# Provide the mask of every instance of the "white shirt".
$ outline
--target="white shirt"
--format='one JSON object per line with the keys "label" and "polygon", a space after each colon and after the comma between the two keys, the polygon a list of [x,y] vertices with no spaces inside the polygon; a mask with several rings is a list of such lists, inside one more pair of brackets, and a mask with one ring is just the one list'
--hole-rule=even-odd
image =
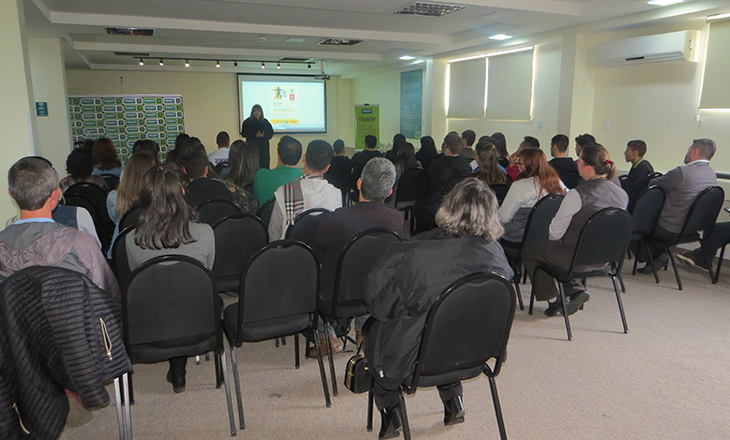
{"label": "white shirt", "polygon": [[216,150],[208,155],[208,159],[214,166],[229,159],[229,154],[230,150],[226,147]]}
{"label": "white shirt", "polygon": [[[548,194],[546,191],[540,191],[539,186],[539,181],[537,177],[531,177],[516,181],[511,185],[507,194],[499,210],[499,216],[501,224],[506,224],[510,222],[519,209],[524,208],[532,208],[540,199]],[[561,188],[566,189],[565,185],[560,181]]]}

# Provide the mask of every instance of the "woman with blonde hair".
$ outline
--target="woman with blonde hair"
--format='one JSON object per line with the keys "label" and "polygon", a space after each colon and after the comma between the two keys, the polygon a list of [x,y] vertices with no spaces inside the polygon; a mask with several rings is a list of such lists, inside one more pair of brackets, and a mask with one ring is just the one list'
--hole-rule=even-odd
{"label": "woman with blonde hair", "polygon": [[274,132],[271,124],[264,116],[263,109],[260,104],[256,104],[252,107],[250,116],[242,123],[240,135],[245,138],[247,142],[251,142],[258,146],[260,168],[270,169],[270,163],[269,141],[273,136]]}

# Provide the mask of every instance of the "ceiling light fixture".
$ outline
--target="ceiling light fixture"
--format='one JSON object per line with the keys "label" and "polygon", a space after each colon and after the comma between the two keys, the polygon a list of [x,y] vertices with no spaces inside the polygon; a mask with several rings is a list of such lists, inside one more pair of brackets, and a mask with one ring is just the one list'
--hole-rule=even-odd
{"label": "ceiling light fixture", "polygon": [[281,69],[281,66],[279,62],[277,62],[276,68],[279,69]]}
{"label": "ceiling light fixture", "polygon": [[220,68],[220,61],[216,61],[216,68]]}
{"label": "ceiling light fixture", "polygon": [[510,35],[502,34],[498,34],[489,37],[490,40],[495,40],[500,41],[510,39],[513,37]]}
{"label": "ceiling light fixture", "polygon": [[159,64],[160,66],[164,66],[164,62],[163,59],[160,59]]}
{"label": "ceiling light fixture", "polygon": [[404,55],[399,57],[400,60],[403,60],[407,61],[415,59],[415,57],[413,56],[408,55]]}
{"label": "ceiling light fixture", "polygon": [[263,61],[261,64],[261,68],[264,69],[265,69],[265,64]]}
{"label": "ceiling light fixture", "polygon": [[237,68],[238,66],[238,62],[234,62],[234,68]]}
{"label": "ceiling light fixture", "polygon": [[723,13],[707,16],[706,19],[709,23],[709,21],[724,19],[727,18],[730,18],[730,12],[726,13]]}
{"label": "ceiling light fixture", "polygon": [[189,59],[188,61],[186,58],[185,63],[185,67],[190,67]]}
{"label": "ceiling light fixture", "polygon": [[662,6],[667,6],[682,3],[685,1],[683,0],[651,0],[647,2],[649,5]]}
{"label": "ceiling light fixture", "polygon": [[308,63],[307,65],[307,69],[310,69],[310,71],[312,67],[311,63]]}
{"label": "ceiling light fixture", "polygon": [[144,62],[142,58],[139,59],[139,64],[140,66],[144,66]]}

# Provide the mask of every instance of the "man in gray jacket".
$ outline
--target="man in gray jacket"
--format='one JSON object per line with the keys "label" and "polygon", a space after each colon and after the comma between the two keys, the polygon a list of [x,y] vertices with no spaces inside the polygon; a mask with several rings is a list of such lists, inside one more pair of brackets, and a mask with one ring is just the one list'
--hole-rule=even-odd
{"label": "man in gray jacket", "polygon": [[[701,139],[695,139],[685,155],[684,161],[686,165],[674,168],[662,176],[652,179],[649,185],[656,185],[662,187],[666,193],[666,198],[655,233],[657,235],[676,235],[680,233],[691,205],[699,194],[705,189],[716,184],[716,175],[709,163],[716,151],[716,143],[710,139],[705,138]],[[666,265],[668,257],[664,254],[655,255],[654,269],[658,270]],[[639,271],[645,273],[651,273],[651,268],[648,264]]]}

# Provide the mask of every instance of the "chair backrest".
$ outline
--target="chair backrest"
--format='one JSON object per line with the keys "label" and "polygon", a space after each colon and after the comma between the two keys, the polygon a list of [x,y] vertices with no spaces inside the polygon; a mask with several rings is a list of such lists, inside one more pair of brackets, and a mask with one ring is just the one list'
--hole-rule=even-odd
{"label": "chair backrest", "polygon": [[549,227],[551,222],[559,208],[564,196],[560,194],[548,194],[537,202],[533,207],[528,217],[522,243],[523,246],[530,243],[549,240]]}
{"label": "chair backrest", "polygon": [[443,198],[451,192],[455,186],[468,177],[469,176],[455,176],[446,183],[437,191],[440,193],[440,197]]}
{"label": "chair backrest", "polygon": [[105,182],[110,190],[116,190],[118,187],[120,180],[119,176],[112,174],[108,173],[104,173],[99,175]]}
{"label": "chair backrest", "polygon": [[96,206],[100,221],[105,222],[110,221],[106,207],[107,192],[102,188],[94,183],[86,182],[79,182],[68,187],[64,192],[64,196],[77,195],[81,195],[86,197],[92,201]]}
{"label": "chair backrest", "polygon": [[317,309],[317,299],[319,287],[319,263],[314,253],[306,244],[291,240],[279,240],[269,244],[252,256],[247,263],[242,273],[239,292],[237,340],[242,340],[242,329],[244,324],[278,318],[307,314],[314,315]]}
{"label": "chair backrest", "polygon": [[494,184],[496,185],[491,185],[490,188],[494,192],[498,202],[500,206],[501,205],[509,190],[510,185],[504,184]]}
{"label": "chair backrest", "polygon": [[255,216],[243,213],[239,213],[224,218],[213,226],[215,238],[215,261],[212,272],[216,278],[234,275],[239,278],[249,258],[268,243],[268,232],[261,221]]}
{"label": "chair backrest", "polygon": [[561,175],[560,177],[564,184],[568,189],[572,189],[576,187],[579,183],[581,178],[577,171],[570,171]]}
{"label": "chair backrest", "polygon": [[128,228],[122,229],[112,245],[112,268],[117,279],[119,286],[123,286],[132,271],[129,266],[129,263],[126,246],[126,241],[127,237],[134,229],[134,227],[126,227]]}
{"label": "chair backrest", "polygon": [[463,277],[450,285],[431,306],[423,329],[412,389],[414,390],[425,376],[442,375],[449,378],[451,382],[477,376],[483,372],[485,363],[491,359],[497,360],[490,375],[495,376],[499,373],[504,357],[515,312],[516,296],[510,283],[493,273],[477,273]]}
{"label": "chair backrest", "polygon": [[125,284],[122,293],[122,305],[125,340],[130,357],[135,361],[155,362],[165,360],[171,357],[195,355],[222,348],[222,339],[219,322],[221,314],[217,288],[211,272],[199,261],[189,257],[177,255],[170,255],[151,259],[134,270]]}
{"label": "chair backrest", "polygon": [[724,202],[724,190],[718,186],[711,186],[700,192],[692,204],[685,220],[680,237],[700,231],[710,231],[714,225]]}
{"label": "chair backrest", "polygon": [[119,222],[119,229],[120,231],[129,227],[135,227],[140,215],[141,206],[136,205],[131,208],[124,213]]}
{"label": "chair backrest", "polygon": [[348,191],[351,184],[352,167],[349,160],[345,158],[337,158],[337,157],[332,160],[329,170],[324,175],[324,177],[329,183],[342,191]]}
{"label": "chair backrest", "polygon": [[366,285],[366,280],[375,265],[383,254],[388,245],[394,242],[403,242],[402,238],[395,232],[386,228],[371,228],[360,233],[351,240],[339,255],[335,278],[335,288],[333,298],[332,315],[337,316],[337,308],[339,304],[357,305],[364,304],[363,296]]}
{"label": "chair backrest", "polygon": [[256,216],[263,222],[264,226],[268,229],[274,206],[276,200],[274,196],[268,200],[261,205],[257,211]]}
{"label": "chair backrest", "polygon": [[317,242],[317,236],[319,224],[332,212],[324,208],[314,208],[303,212],[296,216],[293,224],[288,227],[285,237],[286,239],[300,241],[308,245],[321,260],[325,250],[321,248]]}
{"label": "chair backrest", "polygon": [[94,222],[96,229],[98,230],[101,223],[101,219],[98,207],[94,201],[87,196],[82,194],[66,194],[65,192],[63,199],[65,205],[70,206],[81,207],[87,210],[91,216]]}
{"label": "chair backrest", "polygon": [[231,215],[237,214],[241,212],[237,206],[231,202],[226,200],[208,200],[197,206],[196,209],[200,216],[201,221],[211,226],[211,227],[224,218]]}
{"label": "chair backrest", "polygon": [[[571,274],[576,267],[611,263],[617,268],[623,260],[628,244],[632,229],[632,221],[631,216],[625,209],[610,207],[601,210],[594,214],[584,225],[578,240],[569,271]],[[567,278],[573,278],[570,274]]]}
{"label": "chair backrest", "polygon": [[631,212],[633,223],[633,232],[637,232],[652,233],[656,226],[664,205],[666,194],[663,188],[656,186],[652,186],[640,196],[635,202],[630,212]]}
{"label": "chair backrest", "polygon": [[397,187],[395,205],[396,209],[398,207],[398,203],[409,202],[426,199],[428,198],[428,175],[423,169],[417,168],[412,168],[403,173],[398,182]]}

